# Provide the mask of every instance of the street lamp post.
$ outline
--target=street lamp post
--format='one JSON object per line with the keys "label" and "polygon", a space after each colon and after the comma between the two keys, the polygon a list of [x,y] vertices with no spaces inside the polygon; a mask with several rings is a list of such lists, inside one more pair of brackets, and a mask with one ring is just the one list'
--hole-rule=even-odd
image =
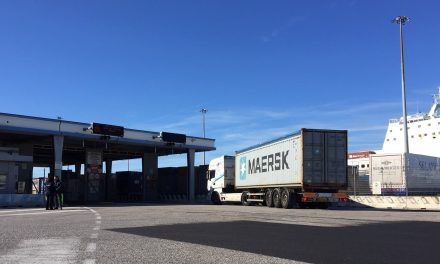
{"label": "street lamp post", "polygon": [[[199,111],[202,113],[202,117],[203,131],[203,137],[206,138],[205,127],[205,116],[208,111],[207,109],[203,108]],[[203,159],[204,163],[202,164],[206,165],[205,156],[205,150],[203,153]]]}
{"label": "street lamp post", "polygon": [[[407,156],[409,152],[408,136],[407,123],[407,117],[406,96],[405,81],[404,58],[403,35],[403,26],[408,20],[409,22],[409,17],[403,16],[398,16],[391,21],[400,25],[400,47],[401,69],[401,75],[402,97],[403,119],[404,152],[405,164],[403,169],[405,173],[407,169],[408,162],[407,161]],[[405,174],[406,196],[408,196],[408,184],[406,172]]]}

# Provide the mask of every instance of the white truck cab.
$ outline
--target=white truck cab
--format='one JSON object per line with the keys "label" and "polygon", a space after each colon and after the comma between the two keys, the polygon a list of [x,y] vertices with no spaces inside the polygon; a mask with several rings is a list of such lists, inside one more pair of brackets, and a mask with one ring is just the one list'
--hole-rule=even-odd
{"label": "white truck cab", "polygon": [[208,171],[208,177],[207,188],[209,192],[217,191],[218,193],[222,192],[223,188],[233,188],[235,179],[235,171],[234,166],[235,158],[232,156],[221,156],[210,161]]}

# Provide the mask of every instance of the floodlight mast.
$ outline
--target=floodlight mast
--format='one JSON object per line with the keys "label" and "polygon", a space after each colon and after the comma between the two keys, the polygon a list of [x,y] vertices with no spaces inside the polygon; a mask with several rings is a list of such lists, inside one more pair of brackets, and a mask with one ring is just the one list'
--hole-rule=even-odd
{"label": "floodlight mast", "polygon": [[[399,24],[400,28],[400,46],[401,68],[401,75],[402,97],[403,120],[404,151],[405,163],[405,168],[402,168],[406,171],[408,165],[408,161],[407,157],[409,152],[408,133],[407,124],[407,114],[406,95],[405,80],[404,57],[403,34],[403,26],[406,22],[410,20],[409,17],[403,16],[396,16],[391,22]],[[405,173],[406,198],[408,196],[408,187],[407,174]]]}
{"label": "floodlight mast", "polygon": [[404,144],[404,152],[405,154],[409,153],[409,148],[407,130],[407,115],[406,96],[405,75],[404,60],[404,56],[403,35],[403,26],[408,20],[409,22],[409,18],[405,16],[398,16],[391,21],[400,25],[400,46],[401,68],[401,75],[402,97],[403,120]]}

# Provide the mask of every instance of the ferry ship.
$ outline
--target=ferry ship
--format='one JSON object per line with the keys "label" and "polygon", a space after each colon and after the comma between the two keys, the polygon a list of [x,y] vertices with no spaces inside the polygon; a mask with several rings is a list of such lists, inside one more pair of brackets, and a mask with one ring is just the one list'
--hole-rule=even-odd
{"label": "ferry ship", "polygon": [[[440,117],[438,113],[438,110],[440,106],[440,87],[438,94],[433,95],[433,104],[429,112],[430,113],[419,113],[407,116],[408,142],[409,152],[411,153],[429,156],[440,157]],[[403,153],[404,151],[403,122],[403,116],[399,119],[390,119],[382,150],[379,152],[386,153]]]}
{"label": "ferry ship", "polygon": [[[440,157],[440,117],[438,111],[440,107],[440,87],[438,93],[439,94],[434,94],[432,107],[428,113],[419,113],[407,116],[408,141],[409,151],[410,153],[436,157]],[[355,152],[348,154],[348,165],[357,167],[357,172],[361,178],[361,176],[368,177],[370,164],[369,157],[371,154],[382,153],[404,153],[403,120],[403,116],[399,119],[390,119],[383,145],[383,150]]]}

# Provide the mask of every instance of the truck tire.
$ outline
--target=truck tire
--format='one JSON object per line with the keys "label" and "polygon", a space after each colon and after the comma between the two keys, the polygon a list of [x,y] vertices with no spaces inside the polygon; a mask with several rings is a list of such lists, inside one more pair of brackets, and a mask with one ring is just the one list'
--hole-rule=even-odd
{"label": "truck tire", "polygon": [[281,208],[281,195],[280,190],[279,188],[275,188],[273,191],[272,195],[273,199],[272,198],[274,207],[279,208]]}
{"label": "truck tire", "polygon": [[220,196],[218,192],[213,192],[211,195],[211,202],[215,205],[220,205],[222,204],[220,198]]}
{"label": "truck tire", "polygon": [[290,189],[284,188],[281,191],[281,198],[280,196],[281,204],[282,208],[287,209],[292,208],[292,197],[289,190]]}
{"label": "truck tire", "polygon": [[265,194],[265,202],[267,207],[272,207],[274,206],[273,202],[273,198],[272,196],[273,192],[272,189],[267,189],[266,193]]}
{"label": "truck tire", "polygon": [[241,202],[243,206],[250,206],[251,204],[252,203],[247,201],[247,200],[249,192],[246,191],[242,193],[241,198]]}

